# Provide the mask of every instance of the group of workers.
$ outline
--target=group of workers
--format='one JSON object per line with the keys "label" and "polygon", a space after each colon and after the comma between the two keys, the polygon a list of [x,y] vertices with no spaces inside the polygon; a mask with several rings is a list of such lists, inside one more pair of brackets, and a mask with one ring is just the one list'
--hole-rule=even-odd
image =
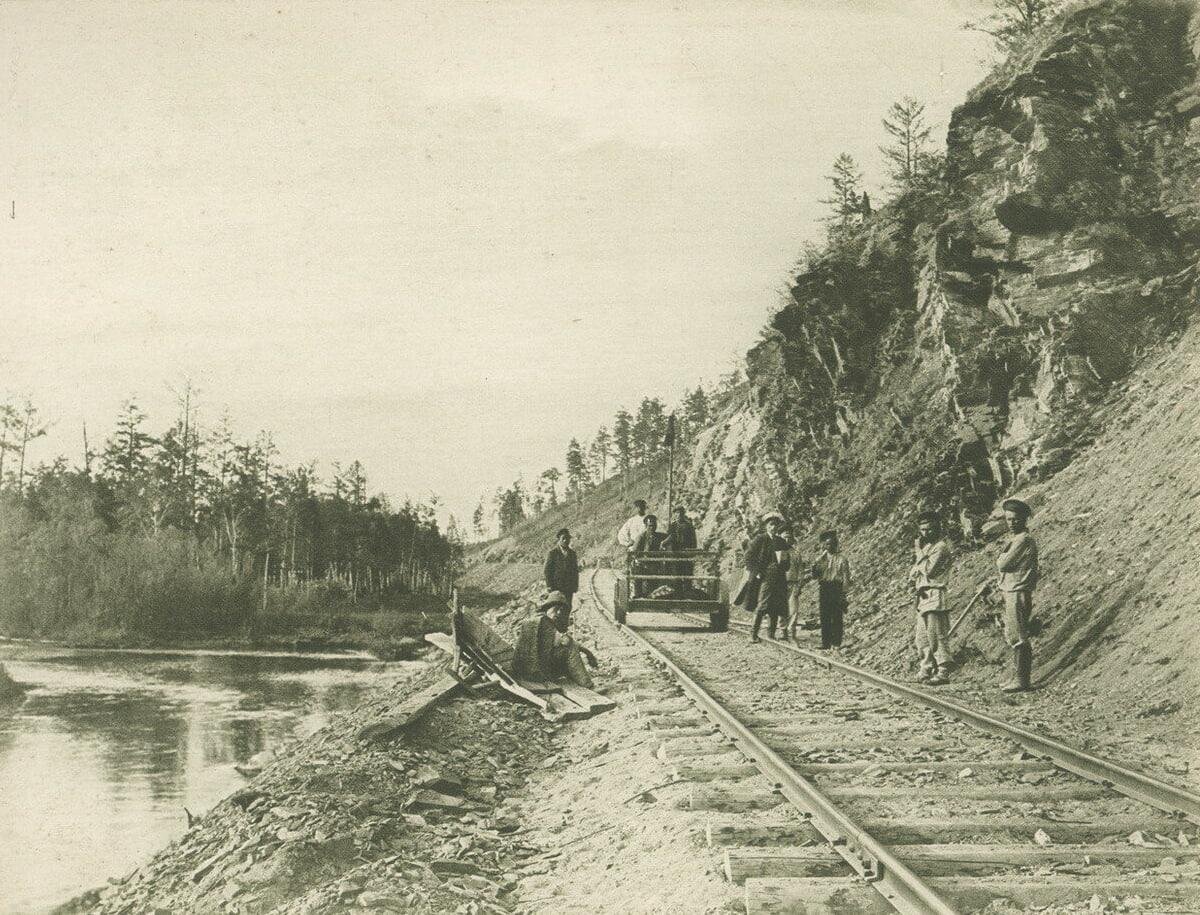
{"label": "group of workers", "polygon": [[[841,553],[837,530],[827,530],[819,535],[820,553],[807,567],[796,554],[796,542],[780,512],[769,512],[762,517],[762,529],[750,539],[744,554],[745,576],[733,600],[753,614],[750,641],[758,644],[763,621],[767,622],[769,639],[796,638],[797,629],[805,624],[801,595],[808,580],[817,582],[816,605],[821,649],[836,652],[841,649],[851,572],[848,559]],[[915,606],[915,644],[920,660],[918,682],[933,685],[946,684],[955,659],[950,644],[950,606],[946,598],[954,553],[935,511],[920,513],[913,560],[907,576]],[[1028,529],[1031,507],[1021,499],[1009,498],[1002,503],[1008,534],[996,559],[997,578],[976,592],[980,598],[997,591],[1004,604],[998,621],[1012,653],[1013,676],[1001,685],[1006,693],[1029,689],[1032,664],[1030,637],[1034,592],[1038,579],[1038,548]],[[634,503],[636,513],[621,527],[617,539],[631,557],[658,549],[695,549],[695,527],[680,508],[666,535],[657,535],[657,519],[647,512],[643,499]]]}
{"label": "group of workers", "polygon": [[[801,595],[807,581],[817,582],[817,612],[822,650],[840,651],[852,571],[848,560],[841,552],[837,530],[827,530],[819,535],[820,554],[808,567],[795,555],[796,543],[782,514],[770,511],[762,517],[762,528],[750,541],[744,553],[745,575],[733,601],[753,613],[750,641],[758,644],[763,621],[767,621],[769,639],[796,638],[797,629],[804,624]],[[915,615],[915,644],[920,660],[918,681],[930,685],[944,685],[955,662],[949,639],[952,631],[947,595],[954,555],[936,512],[926,511],[918,516],[918,530],[907,580],[913,596]],[[1030,686],[1032,651],[1030,641],[1034,594],[1039,572],[1037,544],[1028,529],[1030,505],[1012,497],[1001,504],[1008,533],[996,558],[997,577],[975,592],[978,598],[998,591],[1004,605],[998,621],[1012,653],[1013,676],[1001,685],[1004,692],[1026,691]],[[658,532],[657,517],[649,512],[646,501],[634,501],[635,513],[621,527],[616,538],[631,562],[647,553],[695,550],[697,543],[696,530],[684,507],[676,507],[666,533]],[[541,607],[559,634],[566,634],[575,593],[579,585],[579,564],[568,529],[561,529],[545,563],[545,581],[551,595]]]}

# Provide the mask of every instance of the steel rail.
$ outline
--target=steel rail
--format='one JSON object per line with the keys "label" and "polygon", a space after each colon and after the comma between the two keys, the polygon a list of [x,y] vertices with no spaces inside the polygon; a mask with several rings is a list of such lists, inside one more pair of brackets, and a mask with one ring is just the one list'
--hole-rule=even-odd
{"label": "steel rail", "polygon": [[[1168,813],[1180,816],[1194,824],[1200,824],[1200,796],[1187,790],[1088,753],[1056,739],[1044,736],[956,702],[789,642],[766,639],[766,642],[857,678],[892,694],[930,707],[994,735],[1014,741],[1030,753],[1047,758],[1063,769]],[[748,629],[751,624],[730,619],[730,625]]]}
{"label": "steel rail", "polygon": [[588,579],[593,602],[605,617],[673,675],[685,691],[734,742],[744,754],[751,758],[789,801],[806,813],[809,821],[861,878],[897,911],[909,915],[956,915],[956,910],[881,844],[844,814],[810,782],[797,772],[659,649],[629,626],[617,623],[605,610],[596,585],[596,570]]}

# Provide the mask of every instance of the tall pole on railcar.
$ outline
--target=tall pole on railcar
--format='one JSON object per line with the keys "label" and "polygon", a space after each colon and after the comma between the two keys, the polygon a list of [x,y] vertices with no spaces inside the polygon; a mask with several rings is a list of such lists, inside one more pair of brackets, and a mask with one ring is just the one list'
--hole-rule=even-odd
{"label": "tall pole on railcar", "polygon": [[667,427],[664,443],[668,448],[669,458],[668,485],[668,501],[666,522],[668,529],[672,520],[673,500],[673,460],[676,431],[675,416],[673,412],[668,418]]}

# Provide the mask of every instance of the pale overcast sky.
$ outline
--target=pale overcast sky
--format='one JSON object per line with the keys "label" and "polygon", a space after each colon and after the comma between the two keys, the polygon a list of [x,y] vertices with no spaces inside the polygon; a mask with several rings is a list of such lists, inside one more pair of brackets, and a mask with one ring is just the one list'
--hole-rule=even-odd
{"label": "pale overcast sky", "polygon": [[0,173],[4,197],[0,255],[0,392],[30,397],[55,424],[34,458],[64,453],[78,463],[83,421],[95,439],[109,428],[123,398],[137,393],[157,432],[172,420],[170,385],[192,377],[210,422],[227,406],[239,431],[272,430],[285,462],[363,460],[373,487],[399,498],[436,493],[463,519],[483,492],[558,463],[570,436],[584,437],[645,394],[668,398],[730,370],[756,338],[804,241],[816,234],[829,163],[847,150],[877,176],[881,118],[891,101],[906,93],[925,99],[942,136],[952,106],[983,73],[984,40],[960,28],[983,4],[940,0],[680,3],[528,2],[0,4],[0,91],[5,103]]}

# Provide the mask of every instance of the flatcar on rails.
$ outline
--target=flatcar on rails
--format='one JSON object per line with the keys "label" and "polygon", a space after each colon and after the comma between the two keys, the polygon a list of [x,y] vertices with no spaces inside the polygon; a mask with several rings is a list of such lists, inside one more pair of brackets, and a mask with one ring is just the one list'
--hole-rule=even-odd
{"label": "flatcar on rails", "polygon": [[613,604],[615,621],[625,624],[628,614],[638,612],[708,614],[710,632],[727,631],[729,619],[729,592],[721,579],[717,552],[704,550],[642,552],[631,556],[626,576],[617,578]]}

